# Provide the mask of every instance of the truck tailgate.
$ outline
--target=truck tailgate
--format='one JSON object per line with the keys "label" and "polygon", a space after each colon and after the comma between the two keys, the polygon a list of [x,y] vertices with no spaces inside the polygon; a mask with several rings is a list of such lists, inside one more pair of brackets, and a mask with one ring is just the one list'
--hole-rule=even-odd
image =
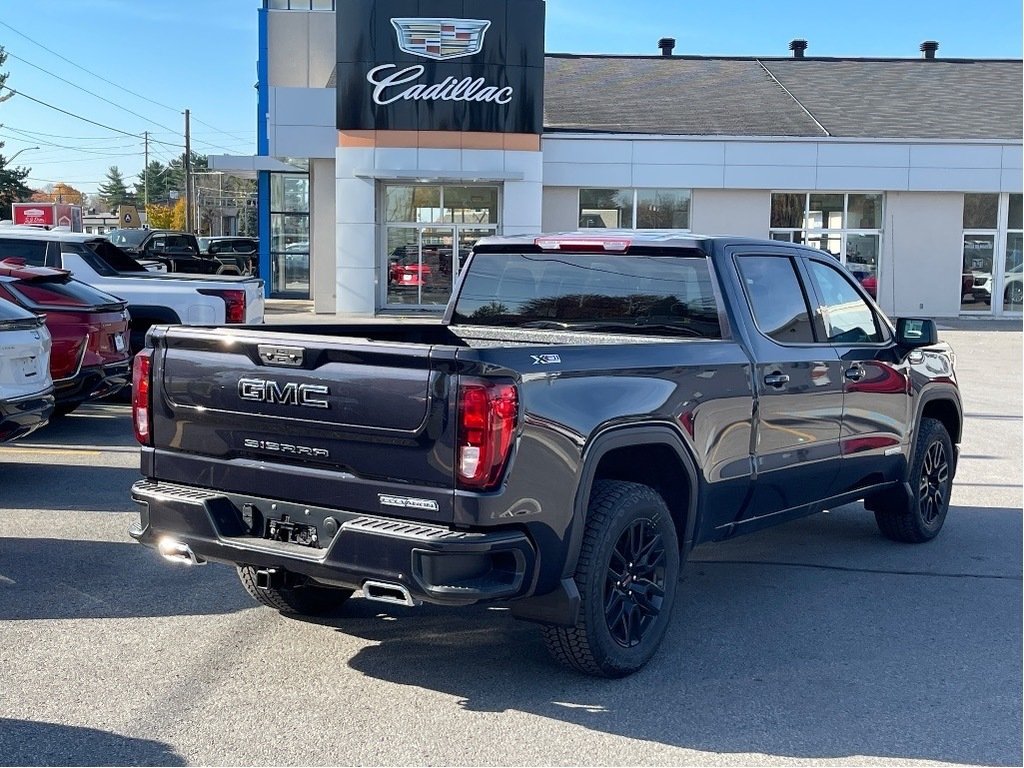
{"label": "truck tailgate", "polygon": [[[412,517],[450,520],[453,491],[454,434],[448,434],[453,423],[447,391],[455,351],[438,346],[374,342],[364,339],[177,326],[155,333],[153,436],[155,449],[153,472],[156,478],[202,485],[227,491],[377,513],[390,497],[410,498],[419,506]],[[389,514],[402,513],[401,507],[388,509]]]}

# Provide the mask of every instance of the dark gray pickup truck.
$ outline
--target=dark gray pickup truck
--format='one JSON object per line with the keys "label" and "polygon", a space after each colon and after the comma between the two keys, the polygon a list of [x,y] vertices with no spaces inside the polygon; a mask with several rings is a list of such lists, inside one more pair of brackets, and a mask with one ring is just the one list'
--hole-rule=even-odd
{"label": "dark gray pickup truck", "polygon": [[925,542],[939,533],[947,512],[963,424],[950,347],[938,341],[932,320],[902,319],[893,327],[854,278],[827,253],[790,244],[734,238],[612,232],[483,239],[465,264],[443,322],[218,328],[154,327],[134,365],[133,413],[145,477],[132,488],[142,514],[130,534],[174,562],[231,562],[254,599],[284,612],[318,614],[336,610],[356,589],[369,599],[412,606],[422,602],[456,605],[501,601],[518,617],[540,623],[553,656],[585,673],[621,677],[649,660],[666,632],[684,557],[695,546],[861,499],[884,535],[902,542]]}

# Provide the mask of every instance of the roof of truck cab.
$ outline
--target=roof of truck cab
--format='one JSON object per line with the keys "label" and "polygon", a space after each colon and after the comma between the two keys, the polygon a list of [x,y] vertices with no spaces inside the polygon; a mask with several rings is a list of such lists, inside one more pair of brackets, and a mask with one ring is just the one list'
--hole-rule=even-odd
{"label": "roof of truck cab", "polygon": [[[820,255],[826,252],[808,246],[781,241],[728,235],[708,235],[676,231],[648,230],[593,229],[528,235],[484,237],[475,243],[474,250],[497,250],[506,251],[512,248],[527,247],[532,250],[538,246],[538,241],[557,240],[575,242],[577,246],[593,243],[595,250],[605,242],[617,242],[628,241],[629,247],[636,246],[648,248],[690,250],[696,250],[708,253],[713,250],[715,244],[770,247],[776,248],[783,247],[812,254]],[[606,249],[608,253],[622,253],[618,250]]]}

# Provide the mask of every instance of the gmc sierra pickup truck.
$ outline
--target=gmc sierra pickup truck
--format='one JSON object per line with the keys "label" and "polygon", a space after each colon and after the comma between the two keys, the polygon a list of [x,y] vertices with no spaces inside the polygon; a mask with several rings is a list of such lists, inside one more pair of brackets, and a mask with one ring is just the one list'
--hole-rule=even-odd
{"label": "gmc sierra pickup truck", "polygon": [[134,368],[134,427],[142,448],[142,478],[132,489],[142,513],[129,534],[173,561],[232,563],[253,598],[285,613],[315,614],[333,611],[357,589],[365,598],[410,606],[423,602],[456,605],[501,601],[518,617],[542,624],[546,644],[557,659],[587,674],[615,677],[637,670],[652,656],[666,632],[684,558],[692,547],[862,499],[884,535],[902,542],[927,542],[939,533],[947,513],[963,419],[951,352],[929,319],[888,320],[854,278],[828,253],[787,243],[662,233],[610,232],[482,239],[469,257],[441,323],[207,328],[154,326]]}

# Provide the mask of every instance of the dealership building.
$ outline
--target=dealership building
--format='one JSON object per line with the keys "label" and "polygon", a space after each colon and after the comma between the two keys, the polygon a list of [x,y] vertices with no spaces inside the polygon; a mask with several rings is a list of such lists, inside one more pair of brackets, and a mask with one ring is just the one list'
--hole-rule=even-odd
{"label": "dealership building", "polygon": [[887,313],[933,316],[1020,316],[1022,305],[1022,60],[943,59],[935,42],[908,41],[908,58],[838,58],[810,56],[813,44],[794,39],[785,55],[716,57],[686,55],[669,39],[652,42],[652,56],[545,54],[543,0],[265,0],[259,13],[258,146],[254,157],[212,156],[212,169],[259,178],[261,270],[271,297],[311,298],[316,312],[362,314],[442,310],[468,248],[481,236],[612,228],[679,230],[804,242],[830,251],[850,268]]}

